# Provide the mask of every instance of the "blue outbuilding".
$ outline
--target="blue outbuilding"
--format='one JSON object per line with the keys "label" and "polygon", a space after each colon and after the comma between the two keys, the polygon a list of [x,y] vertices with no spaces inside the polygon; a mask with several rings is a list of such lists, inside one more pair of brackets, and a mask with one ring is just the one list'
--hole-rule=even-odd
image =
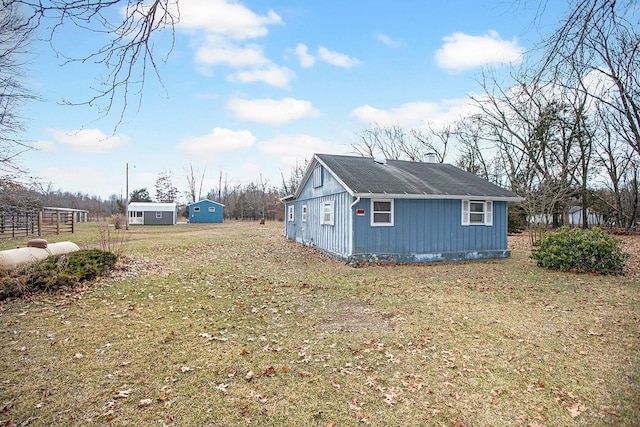
{"label": "blue outbuilding", "polygon": [[189,215],[189,223],[222,223],[224,215],[223,208],[224,210],[224,205],[220,203],[207,199],[197,201],[188,205]]}
{"label": "blue outbuilding", "polygon": [[286,206],[285,236],[336,258],[354,263],[450,261],[508,257],[510,253],[507,246],[507,203],[522,200],[519,196],[486,180],[448,164],[375,159],[362,157],[316,154],[310,163],[295,193],[282,199]]}

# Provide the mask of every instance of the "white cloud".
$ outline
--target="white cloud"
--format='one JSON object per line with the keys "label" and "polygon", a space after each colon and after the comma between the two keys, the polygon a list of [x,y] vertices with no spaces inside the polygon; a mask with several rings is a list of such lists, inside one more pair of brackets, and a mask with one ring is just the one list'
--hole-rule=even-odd
{"label": "white cloud", "polygon": [[303,44],[298,44],[295,49],[295,53],[299,60],[300,66],[304,68],[308,68],[314,65],[315,61],[314,57],[308,53],[308,47]]}
{"label": "white cloud", "polygon": [[201,31],[210,34],[219,34],[232,39],[241,40],[266,36],[268,32],[267,25],[279,25],[283,23],[281,17],[271,9],[264,15],[258,14],[234,0],[180,0],[180,21],[176,27]]}
{"label": "white cloud", "polygon": [[208,35],[196,50],[196,60],[199,64],[207,66],[224,65],[232,67],[239,67],[263,65],[271,62],[264,56],[261,46],[254,44],[249,44],[245,46],[241,46],[222,37],[214,35]]}
{"label": "white cloud", "polygon": [[497,32],[493,31],[489,31],[486,35],[480,36],[474,36],[461,33],[455,33],[449,36],[443,38],[444,44],[435,54],[435,58],[438,65],[443,68],[454,71],[462,71],[468,69],[490,64],[509,63],[518,63],[522,61],[524,49],[520,47],[515,39],[510,41],[501,39]]}
{"label": "white cloud", "polygon": [[318,49],[318,58],[323,61],[329,64],[337,67],[346,68],[350,68],[359,65],[360,61],[345,54],[333,51],[331,51],[324,47],[320,46]]}
{"label": "white cloud", "polygon": [[298,119],[316,117],[320,114],[310,101],[291,98],[284,98],[279,100],[269,99],[257,99],[249,100],[237,98],[233,98],[227,103],[227,107],[235,113],[237,118],[249,121],[274,125],[282,125]]}
{"label": "white cloud", "polygon": [[224,128],[216,127],[213,131],[208,134],[201,136],[189,138],[178,145],[178,148],[186,152],[192,157],[200,161],[217,160],[219,154],[225,152],[240,150],[250,148],[254,143],[256,139],[254,135],[249,131],[236,131]]}
{"label": "white cloud", "polygon": [[122,135],[116,135],[108,136],[98,129],[85,129],[74,131],[68,131],[49,128],[45,131],[56,141],[70,146],[72,150],[79,152],[90,153],[105,153],[113,151],[123,146],[128,145],[129,141],[129,137]]}
{"label": "white cloud", "polygon": [[380,33],[374,33],[374,38],[379,41],[385,45],[389,47],[396,48],[401,46],[402,44],[401,42],[391,39],[390,37],[384,34]]}
{"label": "white cloud", "polygon": [[263,168],[262,166],[254,163],[249,162],[245,162],[240,165],[240,169],[245,175],[252,176],[258,176],[261,172]]}
{"label": "white cloud", "polygon": [[465,115],[474,108],[467,98],[463,99],[451,99],[438,102],[415,102],[404,104],[398,107],[389,109],[379,109],[366,104],[351,111],[350,115],[357,118],[367,125],[374,124],[381,126],[386,126],[399,125],[403,127],[419,127],[428,124],[438,126],[452,122],[460,117]]}
{"label": "white cloud", "polygon": [[240,71],[237,72],[228,76],[228,80],[234,82],[250,83],[261,82],[275,87],[284,88],[288,86],[290,81],[295,77],[295,73],[287,67],[280,67],[272,64],[263,68],[256,68]]}
{"label": "white cloud", "polygon": [[39,140],[34,143],[33,146],[36,150],[44,152],[55,152],[56,150],[55,144],[53,142],[44,140]]}
{"label": "white cloud", "polygon": [[211,67],[224,66],[241,70],[230,73],[227,77],[228,81],[246,83],[260,82],[277,87],[286,87],[295,74],[290,70],[276,65],[264,55],[263,47],[255,43],[246,43],[246,41],[266,36],[268,32],[268,26],[283,24],[282,18],[271,9],[265,14],[258,14],[235,0],[180,0],[180,21],[176,28],[187,31],[192,37],[192,42],[195,47],[195,60],[201,73],[207,75],[211,73]]}
{"label": "white cloud", "polygon": [[[87,189],[90,189],[90,194],[96,194],[106,199],[110,194],[114,194],[114,178],[113,174],[97,168],[87,167],[76,167],[70,164],[63,168],[55,167],[48,167],[41,169],[35,171],[36,175],[43,177],[46,183],[51,183],[54,189],[61,189],[65,191],[87,193]],[[123,171],[122,180],[124,183],[125,176]]]}
{"label": "white cloud", "polygon": [[259,143],[258,148],[263,154],[273,156],[279,158],[281,162],[290,166],[294,166],[298,164],[302,164],[305,159],[310,160],[314,153],[333,153],[345,151],[342,147],[332,143],[309,135],[300,134],[298,135],[280,135],[270,140]]}

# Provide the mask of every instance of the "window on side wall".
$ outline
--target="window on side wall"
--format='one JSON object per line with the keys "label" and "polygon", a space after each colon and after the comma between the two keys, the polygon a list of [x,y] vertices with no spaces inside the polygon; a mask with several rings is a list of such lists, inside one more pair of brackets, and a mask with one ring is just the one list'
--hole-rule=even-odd
{"label": "window on side wall", "polygon": [[156,217],[156,219],[161,219],[162,217],[162,212],[160,211],[156,211],[155,215]]}
{"label": "window on side wall", "polygon": [[371,199],[371,226],[394,226],[394,218],[393,214],[394,204],[394,199]]}
{"label": "window on side wall", "polygon": [[208,212],[215,212],[215,207],[213,206],[209,207],[208,208]]}
{"label": "window on side wall", "polygon": [[288,205],[288,220],[289,222],[293,222],[294,220],[294,205],[290,205],[289,207]]}
{"label": "window on side wall", "polygon": [[303,223],[307,221],[307,205],[302,205],[301,218]]}
{"label": "window on side wall", "polygon": [[462,226],[478,225],[491,226],[492,224],[492,201],[476,200],[462,200]]}
{"label": "window on side wall", "polygon": [[334,200],[329,200],[322,202],[321,223],[323,225],[334,225]]}
{"label": "window on side wall", "polygon": [[200,212],[200,207],[194,207],[193,210],[195,212]]}

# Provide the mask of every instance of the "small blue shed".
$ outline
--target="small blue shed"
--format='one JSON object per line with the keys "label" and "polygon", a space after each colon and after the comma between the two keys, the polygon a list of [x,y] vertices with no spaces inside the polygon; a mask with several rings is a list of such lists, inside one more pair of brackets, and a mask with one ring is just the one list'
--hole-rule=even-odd
{"label": "small blue shed", "polygon": [[223,223],[223,211],[224,205],[220,203],[208,199],[204,199],[197,202],[192,203],[188,205],[189,215],[189,223]]}
{"label": "small blue shed", "polygon": [[523,200],[514,193],[472,174],[447,164],[374,159],[362,157],[316,154],[311,161],[295,193],[282,199],[285,204],[285,234],[287,238],[312,247],[333,257],[351,262],[421,262],[494,258],[504,258],[511,255],[507,247],[507,202]]}

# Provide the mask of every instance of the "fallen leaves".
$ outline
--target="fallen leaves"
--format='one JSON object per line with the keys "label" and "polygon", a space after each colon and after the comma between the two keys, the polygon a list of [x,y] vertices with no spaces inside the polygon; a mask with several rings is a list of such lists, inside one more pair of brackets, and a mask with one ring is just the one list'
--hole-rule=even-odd
{"label": "fallen leaves", "polygon": [[584,405],[578,402],[576,402],[567,407],[567,409],[571,417],[576,418],[589,409]]}
{"label": "fallen leaves", "polygon": [[144,407],[149,406],[153,403],[153,400],[149,398],[144,398],[146,399],[142,399],[138,402],[138,406],[140,407]]}
{"label": "fallen leaves", "polygon": [[575,395],[570,392],[566,392],[557,388],[553,388],[552,391],[555,396],[556,402],[565,407],[569,413],[572,418],[576,418],[587,411],[588,407],[581,402],[579,400]]}
{"label": "fallen leaves", "polygon": [[115,399],[124,399],[129,398],[132,391],[131,389],[127,389],[125,390],[120,390],[115,393],[113,397]]}

